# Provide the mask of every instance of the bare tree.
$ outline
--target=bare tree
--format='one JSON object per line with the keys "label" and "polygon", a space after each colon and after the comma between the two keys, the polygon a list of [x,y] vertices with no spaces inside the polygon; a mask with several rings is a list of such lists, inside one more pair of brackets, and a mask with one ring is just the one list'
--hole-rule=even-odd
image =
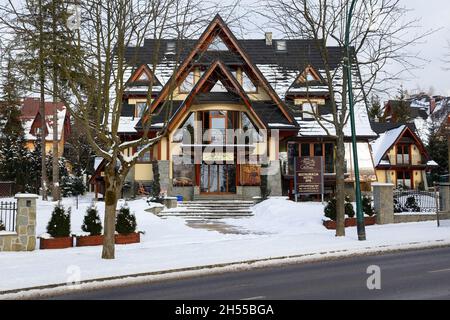
{"label": "bare tree", "polygon": [[[321,73],[327,85],[332,113],[331,117],[322,116],[318,108],[311,114],[328,135],[335,140],[336,170],[337,224],[336,236],[345,236],[345,217],[344,205],[345,193],[344,186],[345,146],[344,142],[345,128],[349,119],[347,89],[347,74],[343,71],[345,51],[344,52],[346,16],[350,0],[266,0],[268,11],[261,13],[267,17],[271,17],[274,27],[281,31],[290,38],[302,38],[314,40],[315,49],[319,52],[321,63],[324,67]],[[404,70],[411,70],[415,65],[412,59],[417,59],[418,55],[409,53],[408,48],[413,44],[427,36],[431,31],[420,34],[416,33],[417,20],[405,21],[403,16],[407,9],[401,7],[398,0],[362,0],[357,2],[352,21],[350,38],[352,58],[351,65],[352,72],[355,76],[354,86],[355,102],[367,104],[367,97],[374,91],[382,89],[381,84],[398,79],[399,74],[390,74],[385,68],[387,64],[393,62],[400,63]],[[328,48],[331,45],[342,47],[340,67],[333,68],[332,58]]]}

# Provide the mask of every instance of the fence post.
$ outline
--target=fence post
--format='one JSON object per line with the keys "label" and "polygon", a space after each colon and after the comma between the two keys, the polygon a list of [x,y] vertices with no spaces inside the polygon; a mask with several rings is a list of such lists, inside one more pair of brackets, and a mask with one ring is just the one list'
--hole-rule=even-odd
{"label": "fence post", "polygon": [[387,224],[394,223],[394,213],[393,196],[393,192],[394,184],[390,183],[372,183],[374,203],[374,208],[376,215],[376,224]]}
{"label": "fence post", "polygon": [[441,211],[446,212],[450,212],[450,183],[439,183],[439,197],[441,209]]}
{"label": "fence post", "polygon": [[17,208],[16,227],[18,239],[16,241],[15,248],[13,247],[13,251],[33,251],[36,246],[36,200],[38,197],[38,195],[32,194],[19,194],[21,193],[15,195],[15,199],[17,200]]}

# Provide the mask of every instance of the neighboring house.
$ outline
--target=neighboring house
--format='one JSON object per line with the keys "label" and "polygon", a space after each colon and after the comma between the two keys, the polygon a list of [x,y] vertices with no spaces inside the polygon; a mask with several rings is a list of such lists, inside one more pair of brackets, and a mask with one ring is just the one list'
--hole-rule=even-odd
{"label": "neighboring house", "polygon": [[[293,156],[324,156],[327,192],[333,192],[335,183],[335,156],[333,139],[315,119],[299,110],[315,111],[328,119],[332,119],[329,93],[325,82],[322,59],[312,40],[296,39],[276,40],[267,32],[265,39],[237,39],[220,16],[216,16],[198,39],[164,40],[145,39],[144,47],[128,48],[126,62],[130,67],[125,76],[126,85],[119,132],[125,142],[142,136],[147,91],[152,84],[151,124],[149,137],[153,137],[164,124],[167,113],[168,134],[139,160],[126,179],[135,192],[141,189],[138,185],[150,186],[153,179],[153,165],[158,162],[161,190],[172,196],[181,195],[187,200],[205,198],[250,198],[259,195],[261,180],[261,160],[266,154],[273,174],[268,179],[271,195],[289,194],[293,187]],[[358,102],[355,107],[357,126],[357,137],[362,184],[365,190],[370,190],[370,184],[376,177],[368,141],[377,137],[371,128],[365,103]],[[353,188],[354,180],[350,128],[347,124],[345,131],[347,166],[346,182],[348,188]],[[337,72],[342,69],[343,49],[338,47],[328,47],[331,66]],[[238,137],[230,138],[224,135],[225,129],[257,130],[250,139],[238,142]],[[102,165],[98,163],[96,173],[89,181],[101,191]],[[200,163],[187,164],[179,159],[193,159],[194,150],[200,152]],[[240,157],[247,159],[257,157],[256,162],[243,164],[236,160]],[[153,53],[158,47],[160,53],[157,64],[153,66]],[[327,122],[323,124],[333,136],[333,127]],[[213,134],[203,135],[204,130],[210,130]],[[267,137],[260,133],[267,129]],[[361,96],[360,88],[354,91]],[[337,92],[340,84],[335,84]]]}
{"label": "neighboring house", "polygon": [[372,147],[375,166],[378,181],[383,183],[387,182],[392,183],[397,187],[405,187],[409,189],[428,189],[426,174],[432,167],[437,166],[437,163],[431,159],[425,148],[423,143],[419,137],[415,132],[415,125],[410,123],[406,124],[382,123],[372,122],[372,129],[379,134],[379,138],[372,142]]}
{"label": "neighboring house", "polygon": [[[58,135],[58,150],[59,156],[62,156],[64,152],[64,145],[67,137],[70,133],[70,117],[66,107],[61,103],[45,102],[45,119],[46,127],[44,135],[45,135],[45,148],[47,153],[52,152],[53,144],[53,115],[55,108],[57,109],[58,123],[57,121]],[[34,150],[36,141],[41,133],[42,116],[40,112],[40,100],[37,98],[24,98],[21,108],[21,119],[25,133],[26,145],[29,150]]]}

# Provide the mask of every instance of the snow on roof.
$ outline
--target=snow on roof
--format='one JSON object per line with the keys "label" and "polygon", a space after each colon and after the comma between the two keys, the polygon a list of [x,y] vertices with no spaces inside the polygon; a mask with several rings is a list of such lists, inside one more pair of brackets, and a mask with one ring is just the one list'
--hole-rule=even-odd
{"label": "snow on roof", "polygon": [[290,70],[286,69],[274,64],[256,64],[256,66],[261,72],[266,79],[271,85],[280,98],[284,98],[286,93],[290,87],[297,78],[299,71],[297,70]]}
{"label": "snow on roof", "polygon": [[438,163],[433,160],[431,160],[427,162],[427,166],[439,166]]}
{"label": "snow on roof", "polygon": [[374,159],[374,164],[375,166],[379,165],[381,160],[386,153],[392,146],[398,138],[402,133],[406,127],[404,124],[394,129],[389,130],[384,133],[380,134],[379,138],[372,142],[372,147]]}
{"label": "snow on roof", "polygon": [[138,117],[128,117],[122,116],[119,121],[118,132],[121,133],[133,133],[137,132],[135,128],[140,118]]}
{"label": "snow on roof", "polygon": [[428,144],[428,141],[430,133],[430,129],[432,128],[433,122],[431,118],[430,117],[425,120],[423,118],[419,117],[414,119],[414,124],[416,128],[416,132],[419,137],[425,145]]}
{"label": "snow on roof", "polygon": [[94,162],[94,170],[98,170],[97,169],[100,165],[103,160],[103,158],[101,157],[95,157]]}
{"label": "snow on roof", "polygon": [[[58,141],[61,140],[64,129],[64,123],[66,118],[67,110],[65,106],[61,103],[45,102],[45,117],[46,129],[48,133],[45,139],[47,141],[53,141],[53,113],[56,107],[57,113],[57,127],[58,131],[57,136]],[[31,133],[32,126],[39,112],[40,103],[40,99],[30,98],[26,98],[22,104],[21,113],[21,119],[25,134],[25,140],[33,141],[37,139],[37,136]]]}

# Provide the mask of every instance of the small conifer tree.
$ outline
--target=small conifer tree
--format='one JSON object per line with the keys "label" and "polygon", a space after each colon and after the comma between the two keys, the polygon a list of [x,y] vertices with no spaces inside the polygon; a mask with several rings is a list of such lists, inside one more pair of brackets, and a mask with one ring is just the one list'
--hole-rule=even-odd
{"label": "small conifer tree", "polygon": [[117,216],[116,221],[116,231],[120,234],[128,234],[133,233],[136,231],[136,227],[137,227],[135,215],[130,213],[130,208],[126,205],[122,207],[121,207]]}
{"label": "small conifer tree", "polygon": [[54,210],[53,210],[51,218],[47,226],[47,231],[53,238],[60,237],[66,237],[70,236],[70,207],[67,212],[67,214],[63,206],[59,204],[59,205],[55,206]]}
{"label": "small conifer tree", "polygon": [[84,232],[88,232],[92,236],[96,235],[100,235],[102,230],[102,225],[97,209],[94,204],[87,209],[86,214],[84,217],[84,219],[82,227],[81,227]]}

